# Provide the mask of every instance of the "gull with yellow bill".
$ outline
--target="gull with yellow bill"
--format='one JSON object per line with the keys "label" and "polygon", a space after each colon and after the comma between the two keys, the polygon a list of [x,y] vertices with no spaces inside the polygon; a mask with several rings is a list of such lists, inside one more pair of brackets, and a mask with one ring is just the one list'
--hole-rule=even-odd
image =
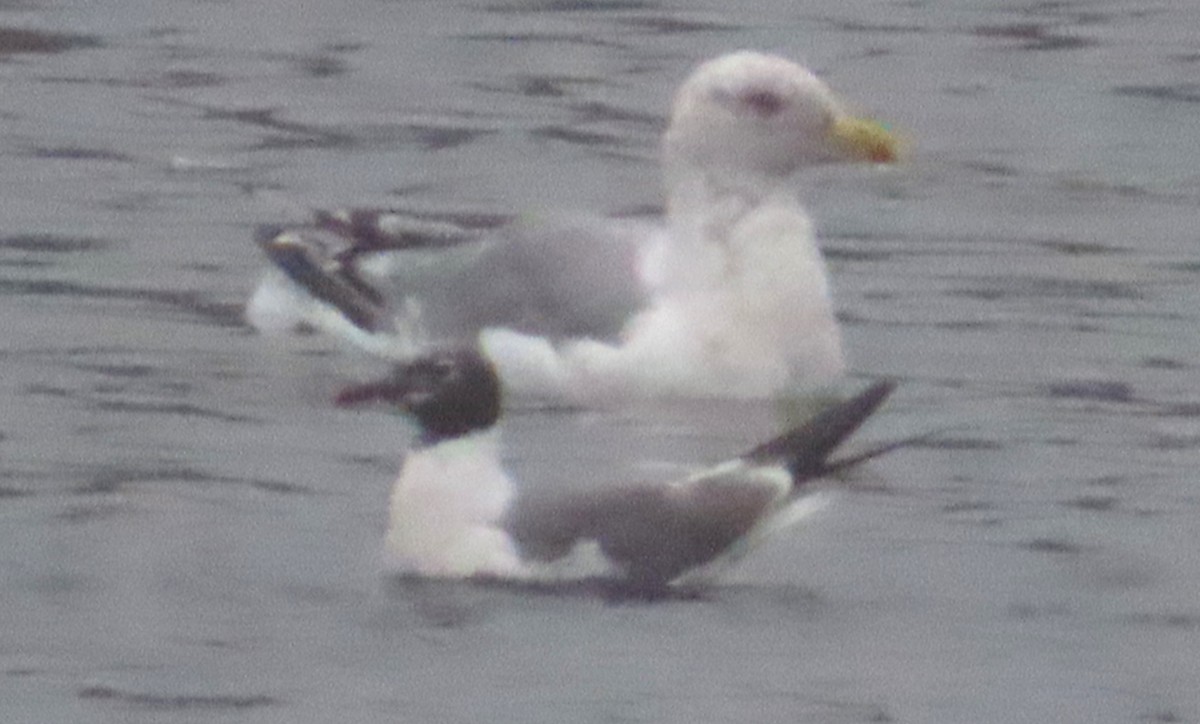
{"label": "gull with yellow bill", "polygon": [[780,57],[742,50],[699,65],[677,91],[661,146],[666,208],[662,218],[581,219],[452,217],[362,209],[317,213],[306,226],[261,229],[257,240],[274,265],[248,305],[248,319],[262,331],[314,326],[391,360],[405,360],[442,345],[477,344],[499,371],[507,393],[587,406],[629,398],[768,398],[799,393],[838,380],[846,366],[827,273],[810,220],[788,180],[804,167],[838,162],[891,163],[898,157],[898,141],[880,124],[853,116],[829,87],[806,68]]}

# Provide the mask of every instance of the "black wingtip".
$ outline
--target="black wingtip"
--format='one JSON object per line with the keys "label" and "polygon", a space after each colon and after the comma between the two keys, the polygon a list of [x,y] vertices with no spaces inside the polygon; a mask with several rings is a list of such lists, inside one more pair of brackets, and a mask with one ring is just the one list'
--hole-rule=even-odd
{"label": "black wingtip", "polygon": [[871,385],[865,390],[846,401],[829,406],[803,424],[752,450],[742,457],[752,462],[763,463],[784,460],[798,482],[823,474],[827,468],[827,461],[832,452],[876,411],[896,388],[897,383],[891,380],[882,380]]}
{"label": "black wingtip", "polygon": [[386,307],[380,295],[356,275],[353,270],[328,257],[320,243],[307,237],[301,232],[278,226],[262,226],[256,230],[254,238],[273,265],[311,296],[337,309],[346,319],[359,328],[372,333],[386,329],[389,323]]}

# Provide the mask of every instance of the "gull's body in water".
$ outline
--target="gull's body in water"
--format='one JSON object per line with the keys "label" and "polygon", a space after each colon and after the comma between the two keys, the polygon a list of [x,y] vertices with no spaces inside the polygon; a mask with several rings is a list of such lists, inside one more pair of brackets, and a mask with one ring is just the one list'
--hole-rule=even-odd
{"label": "gull's body in water", "polygon": [[347,388],[338,397],[343,406],[383,399],[415,419],[420,435],[406,456],[391,495],[385,553],[388,571],[424,577],[497,579],[528,582],[606,580],[634,592],[655,593],[681,582],[707,582],[769,535],[789,526],[813,508],[821,478],[913,441],[895,442],[837,460],[831,454],[883,403],[894,385],[880,381],[849,400],[831,405],[804,424],[725,463],[666,482],[624,484],[595,490],[547,493],[539,497],[519,495],[502,465],[496,424],[501,414],[501,384],[493,366],[474,350],[443,351],[398,365],[386,379]]}
{"label": "gull's body in water", "polygon": [[502,224],[500,219],[444,219],[365,210],[319,213],[308,227],[264,229],[258,240],[276,267],[251,299],[247,316],[259,330],[276,330],[304,324],[324,329],[384,356],[402,360],[442,344],[477,344],[497,366],[510,392],[584,404],[627,397],[715,397],[764,398],[809,390],[839,379],[845,364],[825,266],[809,219],[787,183],[803,167],[832,162],[891,162],[897,154],[895,141],[880,125],[851,116],[828,87],[805,68],[782,58],[741,51],[702,64],[677,91],[662,147],[667,210],[661,222],[625,220],[566,222],[560,219]]}

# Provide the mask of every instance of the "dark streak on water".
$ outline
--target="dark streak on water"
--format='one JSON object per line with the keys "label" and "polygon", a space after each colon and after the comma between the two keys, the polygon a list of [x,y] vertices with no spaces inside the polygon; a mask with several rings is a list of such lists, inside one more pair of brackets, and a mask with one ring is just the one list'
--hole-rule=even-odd
{"label": "dark streak on water", "polygon": [[165,696],[146,693],[126,691],[106,686],[89,686],[79,690],[78,695],[81,699],[102,700],[155,711],[168,711],[221,710],[239,711],[277,705],[281,703],[271,697],[260,695],[230,696],[181,695]]}
{"label": "dark streak on water", "polygon": [[0,238],[0,250],[46,253],[53,254],[69,254],[83,252],[101,251],[111,246],[111,241],[103,239],[83,237],[63,237],[47,234],[26,234]]}
{"label": "dark streak on water", "polygon": [[660,3],[638,0],[540,0],[535,2],[523,3],[516,6],[498,3],[482,6],[485,12],[501,14],[516,14],[537,16],[541,14],[567,12],[574,13],[657,9]]}
{"label": "dark streak on water", "polygon": [[279,481],[229,477],[187,467],[169,466],[149,469],[112,469],[89,473],[81,485],[75,488],[75,492],[83,494],[105,494],[119,492],[129,486],[144,483],[166,483],[190,485],[201,485],[208,484],[242,486],[259,491],[278,494],[310,494],[314,491],[304,487]]}
{"label": "dark streak on water", "polygon": [[549,33],[539,32],[537,33],[468,33],[455,37],[454,40],[485,43],[544,44],[561,44],[585,46],[615,50],[631,47],[627,44],[609,40],[603,40],[582,34]]}
{"label": "dark streak on water", "polygon": [[1115,87],[1113,92],[1119,95],[1161,101],[1191,103],[1200,103],[1200,83],[1191,82],[1172,85],[1128,85]]}
{"label": "dark streak on water", "polygon": [[102,44],[100,39],[95,36],[42,31],[20,28],[0,27],[0,57],[24,54],[57,54],[79,49],[100,47]]}
{"label": "dark streak on water", "polygon": [[144,302],[184,311],[209,323],[236,328],[245,328],[241,304],[236,302],[218,302],[207,299],[201,294],[195,292],[146,289],[111,288],[65,281],[43,280],[0,280],[0,296],[60,296],[100,300],[118,300]]}
{"label": "dark streak on water", "polygon": [[1021,50],[1048,51],[1076,50],[1098,44],[1095,40],[1055,32],[1052,25],[1036,23],[1015,23],[1006,25],[988,26],[980,26],[973,29],[973,33],[981,37],[1020,41],[1017,48]]}

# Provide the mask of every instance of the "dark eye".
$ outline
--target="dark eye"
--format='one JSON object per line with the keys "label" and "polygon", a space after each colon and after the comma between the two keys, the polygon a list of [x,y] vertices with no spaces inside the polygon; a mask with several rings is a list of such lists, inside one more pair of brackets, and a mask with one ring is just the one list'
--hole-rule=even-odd
{"label": "dark eye", "polygon": [[449,359],[434,359],[431,364],[431,369],[435,377],[442,380],[447,379],[453,375],[456,371],[457,367],[453,360]]}
{"label": "dark eye", "polygon": [[781,112],[786,104],[785,100],[780,94],[770,90],[758,88],[759,89],[749,89],[739,93],[737,97],[740,104],[753,114],[764,118],[773,116]]}

